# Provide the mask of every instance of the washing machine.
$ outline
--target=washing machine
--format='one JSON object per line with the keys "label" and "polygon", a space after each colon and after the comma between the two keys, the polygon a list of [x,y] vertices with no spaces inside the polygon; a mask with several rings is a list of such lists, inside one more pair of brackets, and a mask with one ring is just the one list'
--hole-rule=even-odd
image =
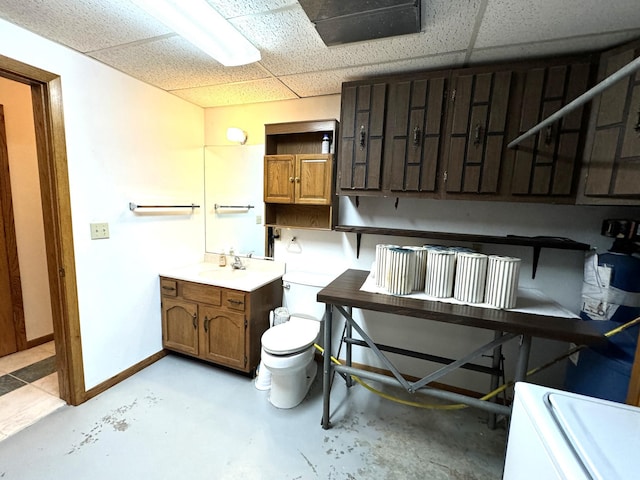
{"label": "washing machine", "polygon": [[635,480],[639,478],[638,453],[640,449],[640,408],[527,383],[521,382],[516,384],[512,415],[509,430],[503,480]]}

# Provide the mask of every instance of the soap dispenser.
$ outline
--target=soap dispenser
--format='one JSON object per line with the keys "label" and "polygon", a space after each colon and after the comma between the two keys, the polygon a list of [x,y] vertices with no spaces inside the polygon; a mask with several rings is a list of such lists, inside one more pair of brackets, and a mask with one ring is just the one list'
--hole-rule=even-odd
{"label": "soap dispenser", "polygon": [[325,133],[322,140],[321,153],[326,154],[328,154],[330,149],[330,139],[329,135]]}

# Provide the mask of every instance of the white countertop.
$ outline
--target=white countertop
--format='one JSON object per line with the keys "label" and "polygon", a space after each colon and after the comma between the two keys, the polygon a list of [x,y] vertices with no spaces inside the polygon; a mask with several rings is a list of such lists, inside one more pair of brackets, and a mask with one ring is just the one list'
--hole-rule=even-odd
{"label": "white countertop", "polygon": [[248,292],[252,292],[269,283],[282,277],[285,271],[285,263],[265,260],[241,258],[246,269],[242,270],[232,269],[228,260],[226,267],[221,267],[216,263],[203,261],[198,263],[166,269],[160,272],[160,276],[181,280]]}

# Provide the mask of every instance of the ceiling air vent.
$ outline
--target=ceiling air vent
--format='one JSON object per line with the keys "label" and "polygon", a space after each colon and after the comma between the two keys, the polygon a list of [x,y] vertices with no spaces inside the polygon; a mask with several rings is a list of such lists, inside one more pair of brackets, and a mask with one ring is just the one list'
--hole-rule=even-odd
{"label": "ceiling air vent", "polygon": [[420,0],[298,0],[302,7],[309,18],[314,24],[323,42],[329,46],[421,32],[420,9]]}

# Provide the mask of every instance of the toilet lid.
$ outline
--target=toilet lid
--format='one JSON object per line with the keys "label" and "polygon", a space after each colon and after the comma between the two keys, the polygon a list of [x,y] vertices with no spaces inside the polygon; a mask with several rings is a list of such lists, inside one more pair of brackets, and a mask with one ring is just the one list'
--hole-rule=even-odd
{"label": "toilet lid", "polygon": [[319,331],[320,325],[319,321],[296,318],[295,321],[289,321],[269,328],[262,336],[261,340],[262,346],[266,352],[277,355],[285,355],[304,350],[312,345],[316,341]]}

